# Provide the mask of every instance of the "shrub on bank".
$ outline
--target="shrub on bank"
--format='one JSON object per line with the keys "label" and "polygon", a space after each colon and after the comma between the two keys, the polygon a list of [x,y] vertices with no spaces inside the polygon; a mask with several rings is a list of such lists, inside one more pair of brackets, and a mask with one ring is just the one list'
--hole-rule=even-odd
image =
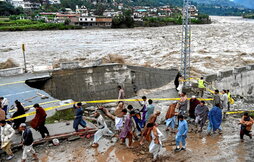
{"label": "shrub on bank", "polygon": [[30,24],[26,25],[22,24],[21,25],[17,25],[1,26],[0,24],[0,31],[19,31],[36,30],[61,30],[76,29],[80,29],[83,27],[71,25],[65,25],[62,23],[37,23],[35,24]]}

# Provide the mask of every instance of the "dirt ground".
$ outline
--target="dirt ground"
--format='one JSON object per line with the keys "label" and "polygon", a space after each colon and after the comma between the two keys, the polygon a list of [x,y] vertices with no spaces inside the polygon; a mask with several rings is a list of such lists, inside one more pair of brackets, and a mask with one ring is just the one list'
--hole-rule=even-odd
{"label": "dirt ground", "polygon": [[[186,162],[196,161],[252,161],[254,157],[253,151],[251,151],[253,146],[254,146],[253,141],[246,137],[244,142],[241,142],[239,138],[239,131],[240,127],[238,124],[239,118],[228,117],[226,121],[224,121],[222,125],[223,131],[223,135],[215,134],[207,136],[205,128],[202,133],[197,133],[193,124],[189,124],[189,132],[187,140],[187,151],[183,151],[176,153],[174,152],[175,146],[175,135],[165,131],[165,125],[160,125],[159,128],[164,134],[163,143],[163,147],[160,153],[160,158],[156,161],[188,161]],[[84,162],[82,161],[91,162],[133,162],[133,161],[137,162],[152,161],[152,156],[148,151],[149,144],[147,143],[140,147],[138,140],[134,142],[134,148],[130,149],[123,145],[115,138],[106,137],[101,139],[99,143],[101,145],[97,148],[91,148],[92,137],[89,139],[85,138],[71,142],[69,141],[61,141],[60,146],[54,146],[51,144],[46,144],[34,147],[38,154],[41,162]],[[15,157],[12,161],[15,162],[20,160],[22,151],[18,151]]]}

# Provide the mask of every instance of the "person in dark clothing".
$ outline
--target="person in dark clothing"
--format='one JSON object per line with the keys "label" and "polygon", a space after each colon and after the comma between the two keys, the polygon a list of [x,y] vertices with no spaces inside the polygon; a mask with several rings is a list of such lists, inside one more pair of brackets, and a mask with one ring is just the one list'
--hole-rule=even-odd
{"label": "person in dark clothing", "polygon": [[30,122],[31,127],[40,132],[40,133],[43,139],[44,137],[45,139],[45,133],[48,137],[49,136],[49,132],[47,128],[45,126],[46,117],[47,115],[45,111],[42,107],[39,106],[39,104],[36,104],[33,106],[36,110],[36,114],[34,118],[33,120],[32,118],[31,124]]}
{"label": "person in dark clothing", "polygon": [[37,154],[36,154],[34,149],[33,148],[33,144],[34,140],[33,138],[32,131],[28,128],[27,127],[25,123],[21,123],[19,128],[22,133],[22,140],[23,148],[22,161],[20,162],[25,162],[29,153],[33,153],[32,154],[34,158],[34,159],[38,160]]}
{"label": "person in dark clothing", "polygon": [[240,134],[240,138],[243,142],[243,138],[245,134],[246,135],[250,137],[250,139],[252,139],[252,135],[250,134],[253,123],[254,125],[254,120],[250,117],[248,113],[246,112],[240,121],[241,127]]}
{"label": "person in dark clothing", "polygon": [[175,79],[174,82],[176,91],[178,91],[178,89],[177,89],[179,85],[179,78],[182,77],[181,73],[179,71],[178,74],[177,74]]}
{"label": "person in dark clothing", "polygon": [[135,122],[136,126],[136,128],[140,133],[141,131],[141,124],[142,126],[141,116],[139,112],[139,110],[135,109],[134,109],[132,105],[128,105],[127,108],[129,112],[134,111],[135,112],[135,116],[133,116],[133,118]]}
{"label": "person in dark clothing", "polygon": [[200,101],[195,97],[197,96],[192,96],[192,97],[189,102],[190,103],[189,108],[189,117],[193,119],[195,119],[195,108],[198,107],[196,106],[200,104]]}
{"label": "person in dark clothing", "polygon": [[75,117],[73,125],[73,129],[74,128],[77,133],[78,131],[78,126],[80,125],[84,128],[86,128],[86,123],[83,119],[83,114],[84,112],[82,108],[82,103],[77,103],[77,107],[75,104],[73,106],[75,110]]}
{"label": "person in dark clothing", "polygon": [[[17,100],[15,102],[17,110],[13,115],[12,118],[14,118],[21,115],[25,114],[25,110],[21,103]],[[16,119],[13,121],[14,123],[13,127],[14,129],[18,129],[21,123],[25,123],[26,119],[26,117],[24,117],[22,118]]]}

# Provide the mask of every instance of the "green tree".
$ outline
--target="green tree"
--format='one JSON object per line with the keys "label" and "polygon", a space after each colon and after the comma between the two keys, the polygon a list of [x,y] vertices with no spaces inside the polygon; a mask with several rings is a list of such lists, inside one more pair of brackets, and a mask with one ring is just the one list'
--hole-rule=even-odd
{"label": "green tree", "polygon": [[134,21],[132,17],[132,12],[131,10],[128,10],[124,11],[123,15],[115,16],[112,21],[112,28],[130,28],[134,27]]}
{"label": "green tree", "polygon": [[96,11],[94,13],[95,15],[102,16],[106,8],[104,5],[100,4],[99,4],[97,5],[96,6]]}
{"label": "green tree", "polygon": [[0,16],[5,16],[14,15],[18,15],[23,13],[23,9],[19,7],[18,8],[14,8],[10,3],[4,2],[0,2]]}

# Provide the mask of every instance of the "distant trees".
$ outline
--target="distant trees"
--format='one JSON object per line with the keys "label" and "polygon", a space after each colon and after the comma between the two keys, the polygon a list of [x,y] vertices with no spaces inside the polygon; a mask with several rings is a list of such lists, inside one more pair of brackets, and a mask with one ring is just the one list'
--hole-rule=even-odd
{"label": "distant trees", "polygon": [[0,4],[0,16],[6,16],[15,15],[13,14],[18,15],[23,13],[23,8],[19,7],[18,8],[14,8],[10,3],[4,2],[1,1]]}
{"label": "distant trees", "polygon": [[101,4],[97,4],[99,5],[96,5],[96,9],[94,13],[95,15],[102,16],[104,12],[106,9],[107,8],[103,5]]}
{"label": "distant trees", "polygon": [[112,21],[112,28],[133,28],[134,26],[134,19],[132,17],[132,12],[131,10],[127,10],[125,11],[124,12],[124,13],[118,16],[115,16]]}

